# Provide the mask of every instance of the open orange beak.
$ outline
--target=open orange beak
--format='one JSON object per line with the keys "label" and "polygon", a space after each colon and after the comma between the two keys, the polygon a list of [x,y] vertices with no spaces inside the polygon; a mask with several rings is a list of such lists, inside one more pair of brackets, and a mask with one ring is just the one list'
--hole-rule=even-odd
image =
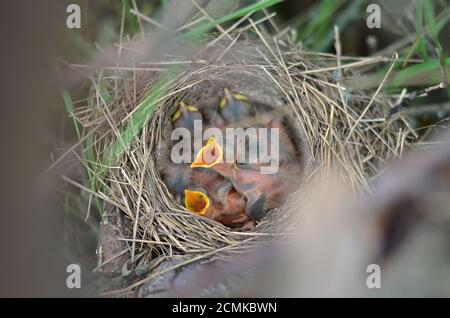
{"label": "open orange beak", "polygon": [[199,215],[204,216],[209,206],[209,199],[207,195],[200,191],[197,191],[185,190],[185,207],[190,211]]}
{"label": "open orange beak", "polygon": [[221,162],[223,158],[223,151],[220,145],[216,141],[214,137],[211,137],[208,141],[206,145],[202,148],[200,150],[197,154],[195,159],[190,166],[192,168],[198,167],[209,168]]}

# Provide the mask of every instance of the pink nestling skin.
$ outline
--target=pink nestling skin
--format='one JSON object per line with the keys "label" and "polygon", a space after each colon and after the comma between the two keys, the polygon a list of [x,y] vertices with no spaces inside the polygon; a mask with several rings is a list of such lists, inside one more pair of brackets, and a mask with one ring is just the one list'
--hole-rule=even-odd
{"label": "pink nestling skin", "polygon": [[225,225],[230,226],[234,225],[233,220],[241,218],[245,213],[246,202],[244,197],[235,191],[231,182],[212,169],[202,168],[193,168],[191,174],[191,179],[194,183],[199,185],[207,191],[211,204],[205,215],[207,217],[215,220]]}
{"label": "pink nestling skin", "polygon": [[242,194],[247,199],[247,203],[245,212],[249,219],[257,221],[261,220],[269,210],[276,208],[282,205],[289,191],[289,183],[285,180],[276,174],[261,174],[260,171],[245,167],[241,167],[231,164],[218,163],[211,168],[223,176],[231,181],[236,191]]}
{"label": "pink nestling skin", "polygon": [[[281,173],[271,174],[262,174],[259,168],[251,165],[241,165],[226,163],[223,162],[223,151],[220,145],[216,142],[214,138],[211,138],[206,145],[200,150],[190,167],[204,167],[213,170],[231,182],[236,191],[246,199],[246,204],[245,213],[248,218],[255,221],[261,220],[269,210],[278,207],[283,203],[285,198],[289,191],[289,183],[283,178]],[[213,153],[216,155],[208,160],[205,160],[205,153]]]}
{"label": "pink nestling skin", "polygon": [[246,207],[246,201],[245,197],[240,194],[233,188],[232,183],[227,180],[223,183],[228,182],[228,184],[218,186],[223,188],[218,191],[212,194],[214,204],[219,212],[214,219],[223,224],[231,227],[235,227],[239,226],[249,220],[246,217],[245,211]]}
{"label": "pink nestling skin", "polygon": [[202,191],[207,194],[209,204],[203,216],[214,220],[231,227],[237,227],[248,221],[248,218],[243,218],[247,215],[245,214],[246,204],[246,199],[234,189],[232,183],[224,178],[223,180],[210,184],[209,188]]}
{"label": "pink nestling skin", "polygon": [[195,183],[206,189],[210,189],[212,188],[218,183],[224,180],[223,176],[222,176],[214,170],[200,167],[196,167],[198,168],[192,168],[191,173],[191,180]]}

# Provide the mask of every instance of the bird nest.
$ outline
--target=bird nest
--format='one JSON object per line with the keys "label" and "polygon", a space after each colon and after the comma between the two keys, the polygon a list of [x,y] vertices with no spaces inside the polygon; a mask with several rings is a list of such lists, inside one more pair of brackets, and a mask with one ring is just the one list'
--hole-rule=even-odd
{"label": "bird nest", "polygon": [[[145,276],[135,276],[129,284],[129,291],[141,282],[159,276],[158,265],[178,255],[190,256],[175,267],[199,260],[222,259],[256,246],[268,240],[289,232],[293,216],[299,213],[298,198],[307,195],[308,183],[315,174],[337,168],[341,180],[356,190],[370,190],[370,178],[375,178],[389,159],[401,156],[413,134],[404,119],[389,120],[389,112],[393,103],[393,98],[381,94],[381,82],[379,89],[371,91],[355,90],[345,84],[347,80],[355,81],[369,68],[391,60],[375,58],[358,59],[310,52],[295,48],[278,39],[260,37],[256,39],[243,39],[231,43],[225,40],[215,40],[203,46],[193,55],[180,61],[159,59],[151,62],[152,68],[147,66],[130,70],[114,69],[111,75],[105,71],[99,72],[92,88],[89,107],[80,110],[77,115],[84,128],[87,143],[86,153],[91,152],[93,157],[85,162],[92,177],[90,192],[100,208],[104,210],[99,247],[99,271],[121,271],[126,263],[128,269],[138,269],[145,265]],[[300,154],[301,182],[296,192],[280,207],[271,211],[256,226],[254,231],[242,231],[194,214],[177,202],[162,179],[160,169],[167,155],[171,116],[181,101],[193,101],[199,104],[217,104],[225,88],[244,95],[254,104],[267,106],[286,117],[293,131],[293,139]]]}

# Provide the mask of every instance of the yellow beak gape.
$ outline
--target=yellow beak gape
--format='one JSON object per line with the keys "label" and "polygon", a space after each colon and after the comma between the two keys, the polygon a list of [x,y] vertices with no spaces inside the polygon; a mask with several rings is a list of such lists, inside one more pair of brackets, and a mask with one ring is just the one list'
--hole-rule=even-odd
{"label": "yellow beak gape", "polygon": [[192,168],[198,167],[209,168],[221,162],[223,158],[223,152],[222,148],[216,141],[214,137],[211,137],[208,141],[206,145],[200,149],[200,150],[197,154],[195,159],[190,166]]}
{"label": "yellow beak gape", "polygon": [[207,195],[200,191],[185,190],[185,207],[190,211],[199,215],[203,216],[206,212],[209,206],[209,199]]}

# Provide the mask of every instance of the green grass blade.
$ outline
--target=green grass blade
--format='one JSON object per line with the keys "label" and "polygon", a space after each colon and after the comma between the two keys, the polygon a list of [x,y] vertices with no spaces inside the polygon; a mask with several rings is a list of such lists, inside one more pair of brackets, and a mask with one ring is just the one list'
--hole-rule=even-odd
{"label": "green grass blade", "polygon": [[[400,70],[394,71],[393,72],[385,86],[390,91],[398,91],[407,86],[423,87],[436,85],[442,82],[439,71],[440,65],[440,61],[436,60],[432,60],[430,61],[413,65]],[[359,89],[372,89],[378,86],[386,73],[387,72],[379,71],[379,72],[363,76],[353,80],[347,80],[347,85]],[[446,58],[446,63],[450,64],[450,58]]]}
{"label": "green grass blade", "polygon": [[72,118],[75,130],[78,138],[81,138],[80,130],[79,125],[75,118],[74,113],[74,109],[73,102],[69,93],[66,90],[62,92],[62,96],[68,113]]}
{"label": "green grass blade", "polygon": [[131,8],[130,4],[128,0],[122,0],[122,4],[125,8],[125,10],[128,22],[129,22],[130,31],[132,34],[136,34],[138,31],[138,22],[136,16],[130,13],[130,8]]}
{"label": "green grass blade", "polygon": [[[117,160],[124,150],[130,146],[132,141],[141,130],[159,101],[166,95],[169,81],[172,79],[185,68],[182,66],[178,65],[169,68],[153,86],[150,91],[141,103],[135,107],[137,107],[136,111],[125,126],[117,140],[113,143],[103,162],[111,166]],[[205,23],[182,35],[179,39],[186,39],[193,40],[197,39],[218,24],[224,23],[246,15],[269,7],[280,2],[282,0],[264,0],[259,2],[237,10],[225,16],[210,22]]]}
{"label": "green grass blade", "polygon": [[[439,75],[436,79],[436,71],[438,71],[440,66],[440,61],[436,60],[426,62],[410,66],[402,70],[397,72],[388,85],[388,87],[401,87],[405,83],[411,79],[422,77],[428,77],[431,84],[436,84],[440,83]],[[446,59],[446,63],[450,63],[450,59]]]}
{"label": "green grass blade", "polygon": [[[429,29],[430,37],[434,44],[439,61],[440,65],[440,71],[441,69],[444,77],[443,82],[448,85],[449,72],[448,71],[449,67],[447,61],[445,53],[439,40],[439,32],[437,27],[435,18],[433,2],[426,1],[424,4],[424,12],[425,20]],[[448,95],[450,98],[450,88],[447,88]]]}
{"label": "green grass blade", "polygon": [[118,139],[114,142],[109,151],[104,159],[104,163],[111,165],[116,161],[122,152],[130,146],[133,140],[141,130],[147,120],[154,110],[157,105],[167,92],[169,81],[181,71],[184,67],[177,65],[168,69],[162,76],[153,86],[150,91],[140,104],[135,107],[138,108],[125,126]]}
{"label": "green grass blade", "polygon": [[428,50],[426,44],[426,37],[421,34],[423,34],[425,29],[424,24],[424,17],[423,19],[424,11],[424,7],[425,1],[421,0],[417,3],[416,10],[416,18],[415,25],[416,31],[418,38],[418,43],[416,48],[419,55],[424,61],[429,61],[430,59],[428,52]]}
{"label": "green grass blade", "polygon": [[[365,0],[352,0],[349,4],[339,15],[337,19],[335,24],[339,27],[340,30],[344,30],[345,28],[356,15],[357,15],[361,8],[366,2]],[[330,25],[321,33],[322,35],[316,42],[313,46],[314,50],[320,51],[324,51],[328,49],[334,40],[334,25]]]}
{"label": "green grass blade", "polygon": [[[74,108],[72,99],[70,95],[67,91],[63,91],[62,95],[68,114],[72,117],[75,129],[78,139],[82,138],[81,137],[81,131],[79,125],[74,116]],[[86,147],[84,152],[84,156],[87,160],[87,164],[93,169],[95,168],[89,163],[94,162],[95,159],[93,147],[93,134],[89,134],[86,140]],[[86,168],[84,172],[84,176],[88,183],[91,190],[95,191],[95,179],[91,171]],[[98,199],[99,198],[95,198],[96,205],[98,210],[101,215],[103,214],[103,207]]]}
{"label": "green grass blade", "polygon": [[314,12],[314,19],[310,19],[306,25],[302,26],[299,30],[299,39],[306,45],[310,44],[312,48],[317,42],[319,38],[323,38],[326,32],[332,28],[331,23],[333,15],[337,12],[337,10],[346,2],[341,0],[340,1],[330,0],[322,0]]}
{"label": "green grass blade", "polygon": [[248,14],[256,12],[270,7],[276,4],[281,2],[283,0],[263,0],[256,3],[235,11],[229,14],[210,22],[207,22],[197,27],[190,31],[183,34],[180,38],[183,39],[195,39],[203,35],[217,25],[242,17]]}

